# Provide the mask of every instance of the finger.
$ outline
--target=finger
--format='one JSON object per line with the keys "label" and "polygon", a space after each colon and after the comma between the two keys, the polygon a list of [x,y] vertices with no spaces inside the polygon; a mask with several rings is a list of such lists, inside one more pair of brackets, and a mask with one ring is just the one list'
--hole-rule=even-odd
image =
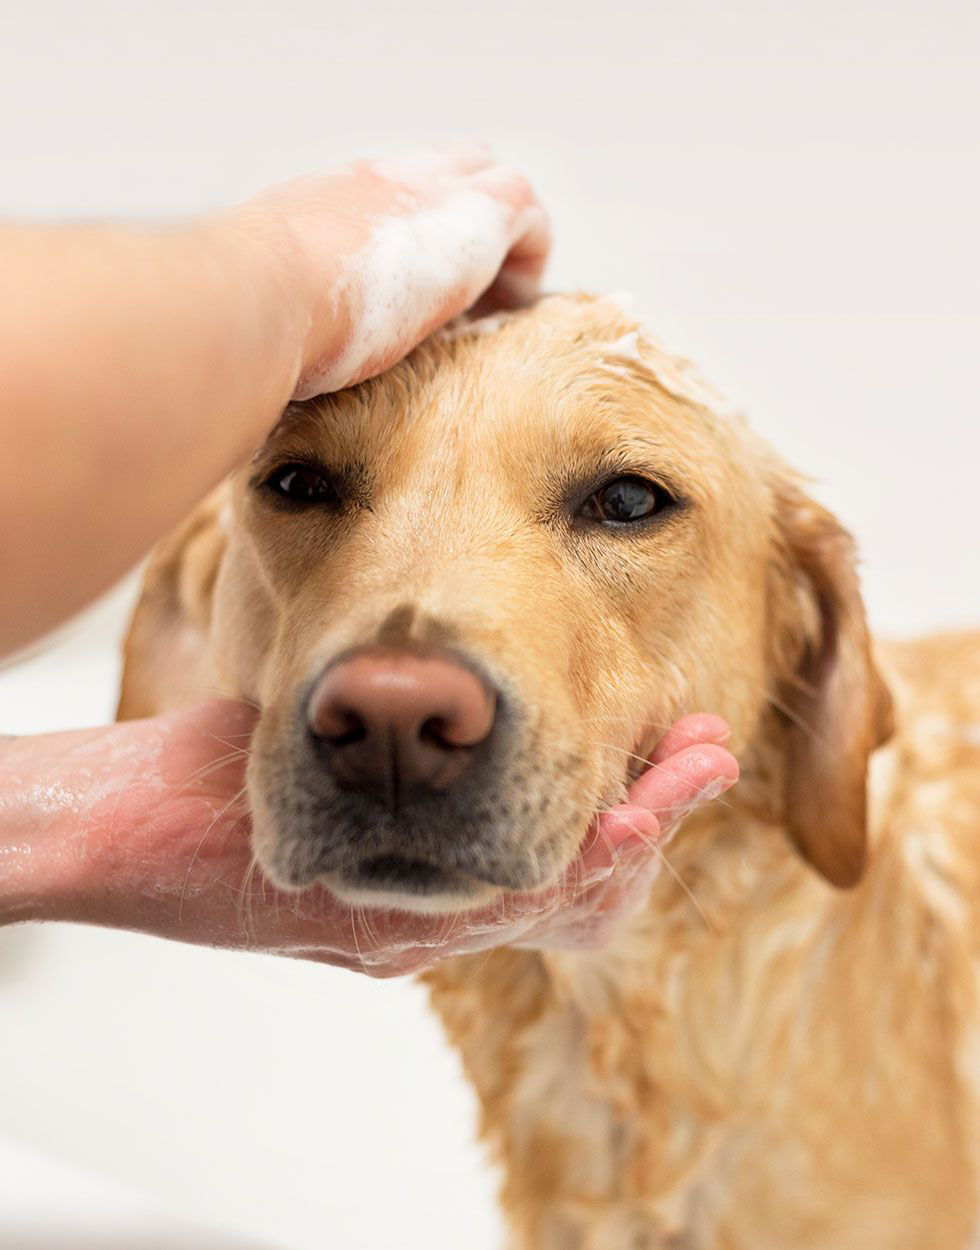
{"label": "finger", "polygon": [[651,763],[661,763],[671,756],[689,746],[697,744],[715,744],[726,747],[731,735],[731,729],[723,718],[713,715],[696,713],[680,719],[668,730],[649,757]]}
{"label": "finger", "polygon": [[[654,876],[659,862],[653,849],[660,834],[660,826],[654,814],[645,808],[624,804],[597,817],[578,855],[565,871],[559,884],[534,896],[538,905],[525,914],[531,924],[523,934],[512,934],[507,939],[508,944],[531,948],[593,948],[603,943],[621,911],[635,905]],[[516,910],[510,919],[518,919]]]}
{"label": "finger", "polygon": [[[710,737],[720,736],[728,727],[718,717],[690,718],[690,725],[678,724],[695,737],[695,744],[681,748],[664,763],[650,768],[631,788],[628,801],[598,815],[578,857],[564,875],[557,896],[566,898],[566,910],[560,918],[546,917],[518,942],[522,945],[591,947],[602,944],[623,914],[640,906],[662,862],[656,848],[666,828],[697,807],[715,798],[738,779],[738,761],[717,744],[697,741],[701,734]],[[684,741],[680,733],[674,741]]]}
{"label": "finger", "polygon": [[611,867],[619,860],[622,848],[629,840],[640,838],[654,843],[660,835],[660,825],[657,817],[652,810],[638,803],[624,803],[600,814],[597,820],[597,836],[582,856],[586,870],[595,870],[607,865]]}
{"label": "finger", "polygon": [[526,932],[516,944],[536,948],[590,949],[601,946],[616,928],[625,914],[637,910],[643,903],[660,868],[661,857],[656,854],[655,846],[642,841],[637,848],[625,853],[603,879],[596,881],[570,904],[543,917]]}
{"label": "finger", "polygon": [[529,180],[521,173],[509,166],[493,163],[486,168],[475,172],[467,179],[467,186],[472,190],[479,190],[511,208],[515,216],[532,205],[538,205],[537,196]]}
{"label": "finger", "polygon": [[627,805],[645,808],[655,813],[662,824],[676,820],[702,803],[717,797],[737,781],[740,767],[734,757],[722,747],[711,744],[699,744],[687,747],[672,755],[662,764],[655,765],[641,775],[630,788]]}
{"label": "finger", "polygon": [[[592,863],[594,882],[577,903],[584,915],[572,918],[571,931],[565,936],[577,945],[590,946],[602,943],[624,915],[641,906],[663,862],[657,846],[663,835],[686,814],[717,796],[731,785],[737,775],[737,763],[726,753],[713,747],[690,747],[679,756],[669,784],[659,781],[658,800],[670,804],[657,814],[636,803],[624,803],[599,817],[599,837],[583,856],[583,861]],[[604,858],[611,866],[604,878],[597,870]]]}
{"label": "finger", "polygon": [[508,208],[511,217],[507,251],[493,280],[473,309],[476,316],[498,309],[518,307],[527,304],[536,295],[551,247],[551,229],[548,217],[528,180],[516,171],[505,166],[495,165],[469,178],[468,185],[481,190]]}
{"label": "finger", "polygon": [[611,879],[619,872],[620,860],[627,851],[634,852],[637,845],[650,848],[662,834],[658,819],[650,810],[634,804],[624,804],[599,815],[594,821],[579,853],[564,871],[558,884],[537,895],[539,913],[553,910],[559,899],[566,914],[573,909],[590,910]]}
{"label": "finger", "polygon": [[624,915],[634,911],[642,904],[660,871],[662,859],[654,847],[645,846],[627,855],[611,878],[604,885],[597,894],[595,915],[605,919],[610,926],[615,925]]}
{"label": "finger", "polygon": [[549,220],[543,209],[532,208],[525,213],[522,225],[524,231],[505,258],[502,266],[493,282],[474,307],[473,314],[478,317],[499,310],[507,310],[526,306],[533,301],[540,291],[541,279],[550,253],[552,238]]}

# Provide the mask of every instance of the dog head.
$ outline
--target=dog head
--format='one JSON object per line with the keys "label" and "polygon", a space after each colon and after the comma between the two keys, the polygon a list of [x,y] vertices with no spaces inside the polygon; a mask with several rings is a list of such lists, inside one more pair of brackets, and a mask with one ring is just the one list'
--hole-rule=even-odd
{"label": "dog head", "polygon": [[661,349],[614,300],[552,296],[525,311],[455,326],[434,336],[386,375],[345,392],[292,406],[250,463],[162,561],[176,582],[171,628],[196,631],[218,685],[252,699],[262,708],[248,773],[256,853],[265,872],[284,889],[324,882],[345,900],[433,910],[476,906],[503,890],[529,890],[553,881],[575,854],[596,811],[619,800],[666,726],[685,711],[717,711],[734,726],[733,750],[747,749],[775,704],[782,711],[778,811],[803,855],[838,885],[856,880],[864,858],[864,779],[868,755],[884,732],[887,702],[872,666],[848,538],[831,517],[805,496],[782,464],[679,362]]}

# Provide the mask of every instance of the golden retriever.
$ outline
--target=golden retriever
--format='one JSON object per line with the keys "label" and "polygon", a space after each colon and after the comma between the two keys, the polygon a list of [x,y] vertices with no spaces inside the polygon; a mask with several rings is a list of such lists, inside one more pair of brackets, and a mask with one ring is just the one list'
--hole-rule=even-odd
{"label": "golden retriever", "polygon": [[980,1048],[977,961],[980,912],[980,638],[963,635],[872,649],[848,536],[769,449],[614,299],[552,296],[524,311],[458,324],[433,336],[389,373],[346,392],[290,406],[264,447],[153,556],[128,641],[121,716],[146,715],[224,689],[261,705],[248,773],[255,848],[264,874],[286,889],[321,881],[349,901],[453,911],[553,881],[574,856],[595,810],[622,799],[642,757],[674,718],[699,709],[725,716],[743,769],[739,787],[683,824],[647,904],[596,952],[502,950],[448,961],[427,975],[433,998],[481,1099],[483,1131],[506,1170],[504,1197],[517,1247],[536,1250],[966,1250],[978,1210]]}

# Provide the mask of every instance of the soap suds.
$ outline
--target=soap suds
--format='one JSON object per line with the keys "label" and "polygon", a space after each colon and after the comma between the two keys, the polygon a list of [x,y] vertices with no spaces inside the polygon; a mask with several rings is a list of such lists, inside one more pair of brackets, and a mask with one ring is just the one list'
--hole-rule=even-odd
{"label": "soap suds", "polygon": [[598,345],[604,355],[612,356],[646,366],[647,363],[641,352],[639,342],[639,334],[637,330],[631,330],[612,343]]}
{"label": "soap suds", "polygon": [[520,237],[533,226],[537,208],[526,209],[526,221],[513,222],[511,209],[480,190],[465,187],[453,193],[442,205],[401,216],[387,215],[373,223],[370,240],[351,260],[347,286],[338,296],[352,311],[350,338],[343,353],[301,380],[294,398],[305,399],[324,392],[338,390],[393,363],[413,346],[420,329],[438,318],[450,292],[462,293],[464,304],[472,303],[494,280],[511,237]]}
{"label": "soap suds", "polygon": [[647,372],[661,388],[675,398],[703,408],[722,419],[731,419],[738,415],[737,407],[702,377],[690,360],[668,351],[641,320],[635,328],[613,342],[595,344],[602,357],[600,365],[604,370],[625,377],[634,377],[637,366]]}

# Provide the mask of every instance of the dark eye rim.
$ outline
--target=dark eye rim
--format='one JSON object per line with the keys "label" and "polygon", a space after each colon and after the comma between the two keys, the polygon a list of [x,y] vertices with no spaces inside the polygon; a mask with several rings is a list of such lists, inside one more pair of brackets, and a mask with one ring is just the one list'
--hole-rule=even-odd
{"label": "dark eye rim", "polygon": [[[253,480],[253,486],[278,506],[295,509],[338,507],[342,500],[342,493],[336,476],[321,463],[313,459],[296,456],[280,462],[258,474]],[[322,480],[327,488],[320,497],[304,499],[289,495],[277,486],[277,480],[285,475],[290,470],[302,470],[315,475]]]}
{"label": "dark eye rim", "polygon": [[[602,480],[593,484],[578,497],[580,501],[573,511],[573,523],[596,528],[623,531],[640,530],[659,524],[669,516],[678,512],[684,507],[684,500],[673,490],[647,473],[627,470],[604,476]],[[614,484],[624,480],[636,481],[652,490],[657,504],[649,514],[634,519],[620,520],[601,516],[597,510],[590,510],[602,493]]]}

